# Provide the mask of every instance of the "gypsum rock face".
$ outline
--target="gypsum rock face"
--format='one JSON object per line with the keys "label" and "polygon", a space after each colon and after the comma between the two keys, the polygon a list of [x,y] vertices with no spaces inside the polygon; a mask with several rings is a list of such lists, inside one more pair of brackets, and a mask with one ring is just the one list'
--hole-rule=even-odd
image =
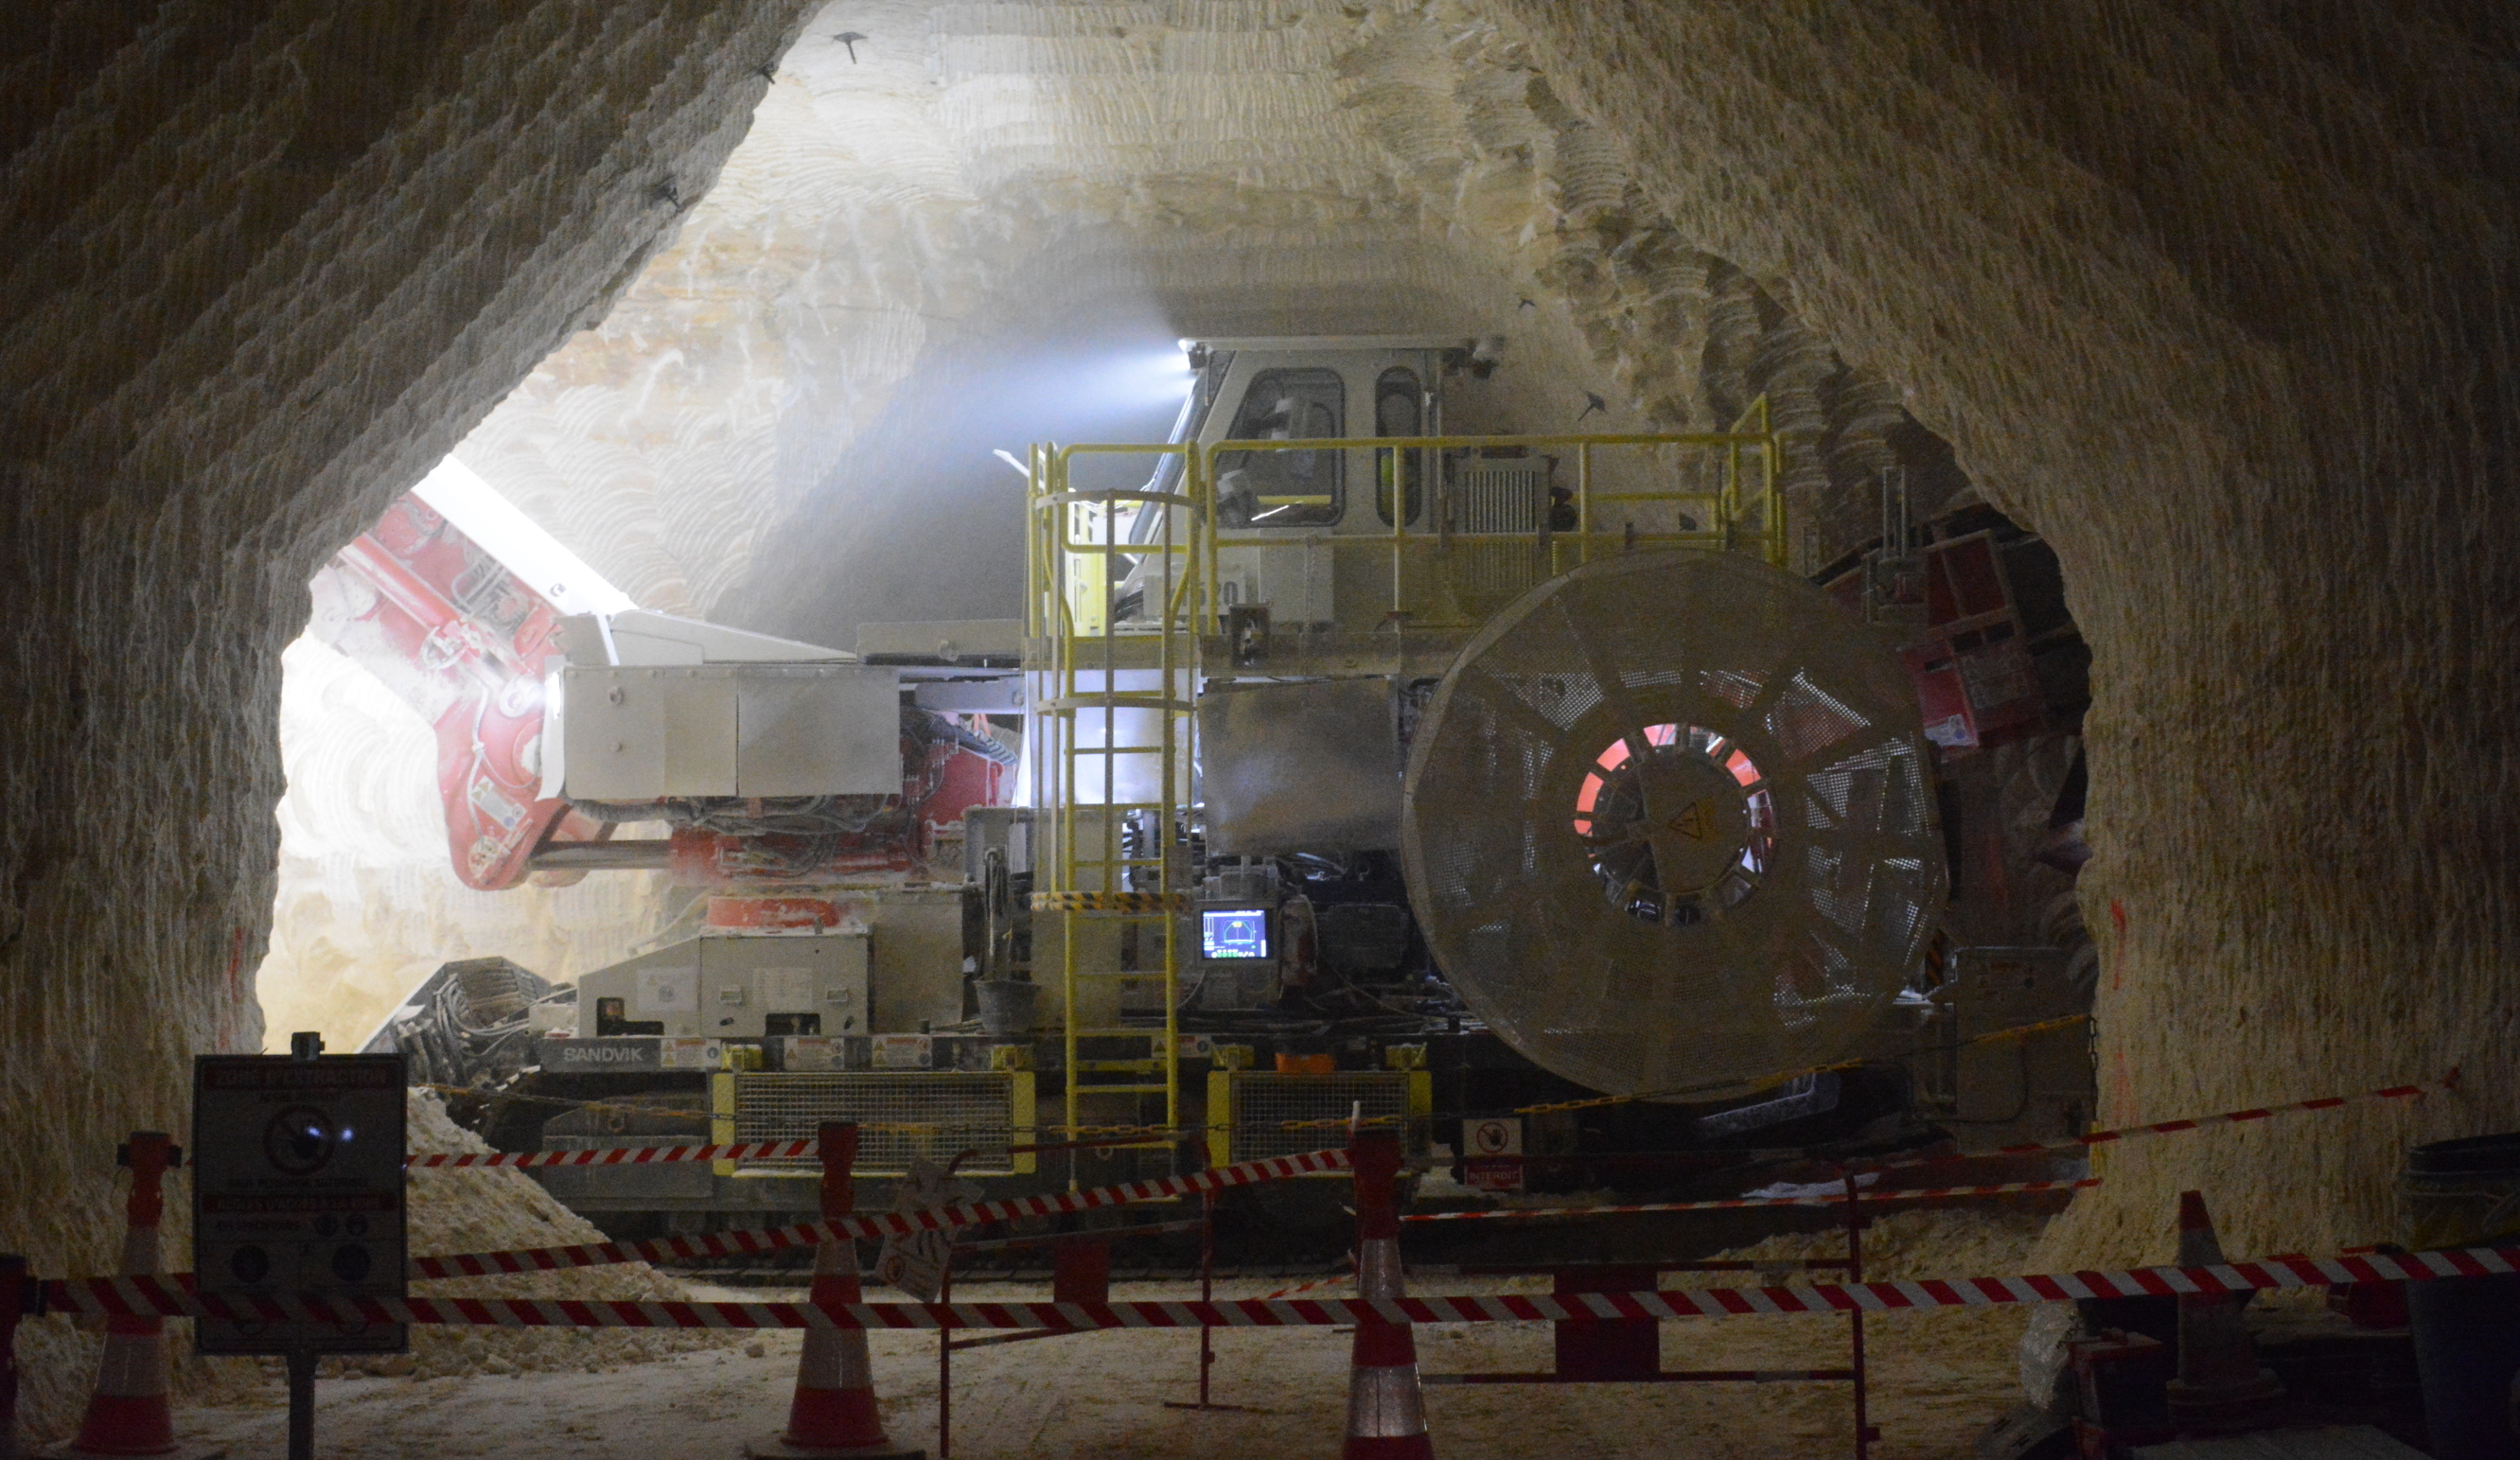
{"label": "gypsum rock face", "polygon": [[[57,5],[1,74],[10,185],[1,207],[0,383],[14,403],[0,451],[0,657],[19,695],[0,718],[0,1100],[10,1136],[0,1157],[0,1231],[45,1272],[102,1272],[119,1244],[113,1144],[131,1128],[181,1128],[193,1053],[261,1044],[250,981],[272,903],[278,655],[305,616],[304,581],[315,565],[426,470],[556,342],[602,310],[733,147],[800,11],[783,4],[635,3],[594,9],[518,0],[456,12],[353,3],[177,4],[149,8]],[[33,1438],[64,1433],[89,1382],[70,1352],[30,1352],[24,1419]]]}
{"label": "gypsum rock face", "polygon": [[[2200,1113],[2511,1063],[2520,880],[2495,807],[2510,777],[2501,730],[2520,706],[2506,612],[2520,582],[2511,518],[2520,383],[2507,347],[2519,266],[2508,231],[2478,226],[2515,203],[2520,76],[2508,16],[2456,6],[2370,4],[2306,15],[2251,2],[2201,15],[2159,4],[2080,3],[2024,10],[1936,2],[1893,12],[1498,2],[1556,87],[1629,145],[1641,191],[1696,243],[1764,279],[1791,279],[1795,311],[1849,357],[1908,385],[1917,420],[1948,437],[1987,496],[2056,547],[2092,664],[2091,863],[2081,878],[2105,967],[2097,1023],[2102,1124]],[[2408,1140],[2511,1127],[2520,1097],[2502,1084],[2410,1106],[2361,1107],[2306,1127],[2221,1130],[2128,1150],[2048,1237],[2048,1261],[2120,1261],[2162,1250],[2179,1189],[2207,1188],[2235,1250],[2319,1249],[2393,1232],[2392,1177]]]}

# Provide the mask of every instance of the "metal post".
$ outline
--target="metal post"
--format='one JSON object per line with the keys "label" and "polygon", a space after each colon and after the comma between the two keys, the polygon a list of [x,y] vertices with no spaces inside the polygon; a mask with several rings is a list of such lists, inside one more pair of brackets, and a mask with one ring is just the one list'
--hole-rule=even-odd
{"label": "metal post", "polygon": [[1590,562],[1594,526],[1592,516],[1591,471],[1592,460],[1590,443],[1582,443],[1577,449],[1578,564]]}
{"label": "metal post", "polygon": [[[1260,1413],[1271,1412],[1255,1406],[1213,1402],[1211,1396],[1211,1371],[1214,1360],[1212,1342],[1213,1325],[1202,1321],[1200,1328],[1200,1343],[1197,1400],[1193,1401],[1164,1400],[1165,1408]],[[1214,1229],[1213,1225],[1215,1191],[1202,1191],[1200,1284],[1200,1300],[1203,1305],[1213,1303]]]}
{"label": "metal post", "polygon": [[0,1460],[16,1460],[16,1415],[19,1382],[14,1347],[16,1330],[28,1305],[28,1261],[22,1255],[0,1254]]}
{"label": "metal post", "polygon": [[[1202,1305],[1212,1304],[1214,1244],[1213,1218],[1215,1196],[1213,1189],[1202,1191],[1200,1296]],[[1200,1347],[1198,1380],[1198,1402],[1203,1409],[1211,1403],[1210,1376],[1214,1358],[1212,1344],[1213,1325],[1203,1322],[1200,1327]]]}
{"label": "metal post", "polygon": [[[938,1332],[938,1408],[936,1452],[939,1460],[945,1460],[950,1454],[950,1440],[953,1328],[940,1325]],[[940,1305],[950,1305],[952,1301],[952,1249],[948,1247],[940,1272],[938,1301]]]}
{"label": "metal post", "polygon": [[[1404,576],[1404,538],[1408,524],[1406,467],[1407,452],[1395,447],[1368,454],[1375,486],[1379,488],[1380,459],[1386,454],[1392,469],[1392,519],[1388,536],[1391,581],[1391,613],[1397,615],[1405,609]],[[1332,572],[1335,579],[1335,551],[1333,547]]]}
{"label": "metal post", "polygon": [[[1868,1460],[1869,1445],[1875,1435],[1868,1424],[1865,1317],[1862,1307],[1850,1307],[1851,1339],[1851,1360],[1855,1438],[1854,1449],[1855,1460]],[[1865,1223],[1860,1211],[1860,1188],[1855,1172],[1844,1172],[1848,1243],[1848,1285],[1859,1286],[1864,1282],[1861,1234]]]}
{"label": "metal post", "polygon": [[289,1460],[314,1460],[314,1402],[317,1354],[311,1348],[292,1348],[287,1355],[289,1405],[289,1428],[288,1448]]}

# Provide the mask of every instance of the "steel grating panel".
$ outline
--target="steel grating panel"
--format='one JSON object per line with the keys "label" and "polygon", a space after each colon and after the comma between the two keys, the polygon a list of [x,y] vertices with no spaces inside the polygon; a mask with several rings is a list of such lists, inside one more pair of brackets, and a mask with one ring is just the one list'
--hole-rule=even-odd
{"label": "steel grating panel", "polygon": [[1551,465],[1546,457],[1478,462],[1462,469],[1450,491],[1454,530],[1466,533],[1531,533],[1539,531],[1548,499]]}
{"label": "steel grating panel", "polygon": [[[958,1169],[965,1173],[1008,1173],[1013,1171],[1015,1075],[1006,1072],[837,1072],[830,1073],[745,1073],[735,1076],[735,1139],[740,1142],[813,1139],[822,1121],[853,1120],[862,1126],[856,1173],[898,1174],[918,1156],[942,1166],[967,1149],[977,1152]],[[809,1157],[746,1164],[761,1169],[814,1169],[819,1163]]]}
{"label": "steel grating panel", "polygon": [[1412,1155],[1423,1154],[1428,1136],[1424,1118],[1410,1119],[1408,1075],[1403,1072],[1365,1072],[1314,1075],[1255,1071],[1235,1073],[1232,1085],[1233,1125],[1231,1158],[1235,1163],[1301,1153],[1346,1144],[1344,1128],[1315,1126],[1287,1130],[1286,1123],[1344,1122],[1360,1107],[1364,1119],[1402,1118],[1405,1150]]}

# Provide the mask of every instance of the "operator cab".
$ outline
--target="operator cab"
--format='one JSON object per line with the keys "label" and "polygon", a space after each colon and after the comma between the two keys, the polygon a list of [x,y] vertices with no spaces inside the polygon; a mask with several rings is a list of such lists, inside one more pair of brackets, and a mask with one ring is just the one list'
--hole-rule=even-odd
{"label": "operator cab", "polygon": [[[1172,439],[1212,454],[1221,609],[1264,605],[1280,629],[1371,630],[1393,605],[1387,555],[1339,550],[1338,542],[1453,530],[1530,531],[1549,507],[1548,461],[1529,457],[1498,473],[1484,459],[1467,470],[1462,460],[1486,454],[1363,445],[1215,450],[1222,442],[1361,442],[1494,432],[1502,428],[1483,385],[1503,341],[1430,336],[1208,338],[1184,342],[1196,381]],[[1147,580],[1162,581],[1162,553],[1140,560],[1114,598],[1121,622],[1148,619]],[[1131,542],[1151,543],[1164,528],[1160,513],[1139,511],[1125,533]],[[1148,489],[1178,491],[1183,460],[1169,457]],[[1427,485],[1440,477],[1454,490],[1441,525]]]}

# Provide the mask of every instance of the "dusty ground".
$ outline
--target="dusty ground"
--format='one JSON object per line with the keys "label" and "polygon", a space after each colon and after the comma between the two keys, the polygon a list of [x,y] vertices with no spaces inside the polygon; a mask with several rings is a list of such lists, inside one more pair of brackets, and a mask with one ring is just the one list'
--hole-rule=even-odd
{"label": "dusty ground", "polygon": [[[1334,1453],[1342,1432],[1348,1338],[1328,1329],[1219,1332],[1213,1397],[1257,1411],[1192,1413],[1162,1406],[1195,1394],[1197,1338],[1193,1332],[1111,1332],[972,1350],[955,1355],[953,1453],[973,1460],[1004,1456],[1190,1457],[1229,1449],[1283,1455]],[[692,1353],[599,1373],[326,1381],[319,1389],[318,1441],[323,1454],[352,1460],[428,1456],[735,1456],[743,1438],[783,1425],[801,1338],[782,1333],[745,1349]],[[1843,1385],[1430,1388],[1426,1401],[1437,1450],[1450,1457],[1580,1453],[1598,1457],[1804,1457],[1850,1449],[1851,1412]],[[1872,1319],[1873,1412],[1885,1460],[1965,1456],[1977,1429],[2012,1401],[2021,1313],[1956,1310]],[[1664,1327],[1665,1367],[1786,1367],[1843,1363],[1846,1323],[1828,1316],[1688,1321]],[[2006,1271],[2037,1231],[2031,1219],[1920,1215],[1884,1221],[1872,1243],[1881,1275],[1960,1275],[1965,1271]],[[937,1382],[933,1335],[873,1335],[877,1387],[894,1438],[933,1447]],[[1549,1367],[1547,1325],[1497,1325],[1419,1329],[1420,1365],[1427,1373]],[[185,1437],[226,1445],[235,1460],[282,1454],[285,1423],[276,1382],[263,1405],[182,1410]],[[1418,1280],[1413,1292],[1494,1290],[1495,1280]],[[1039,1297],[1037,1287],[960,1286],[957,1297]],[[1119,1297],[1181,1296],[1180,1283],[1117,1284]],[[1780,1239],[1749,1252],[1774,1258],[1801,1253],[1809,1239]],[[1225,1296],[1258,1296],[1266,1284],[1220,1285]],[[756,1290],[704,1297],[788,1297]]]}

